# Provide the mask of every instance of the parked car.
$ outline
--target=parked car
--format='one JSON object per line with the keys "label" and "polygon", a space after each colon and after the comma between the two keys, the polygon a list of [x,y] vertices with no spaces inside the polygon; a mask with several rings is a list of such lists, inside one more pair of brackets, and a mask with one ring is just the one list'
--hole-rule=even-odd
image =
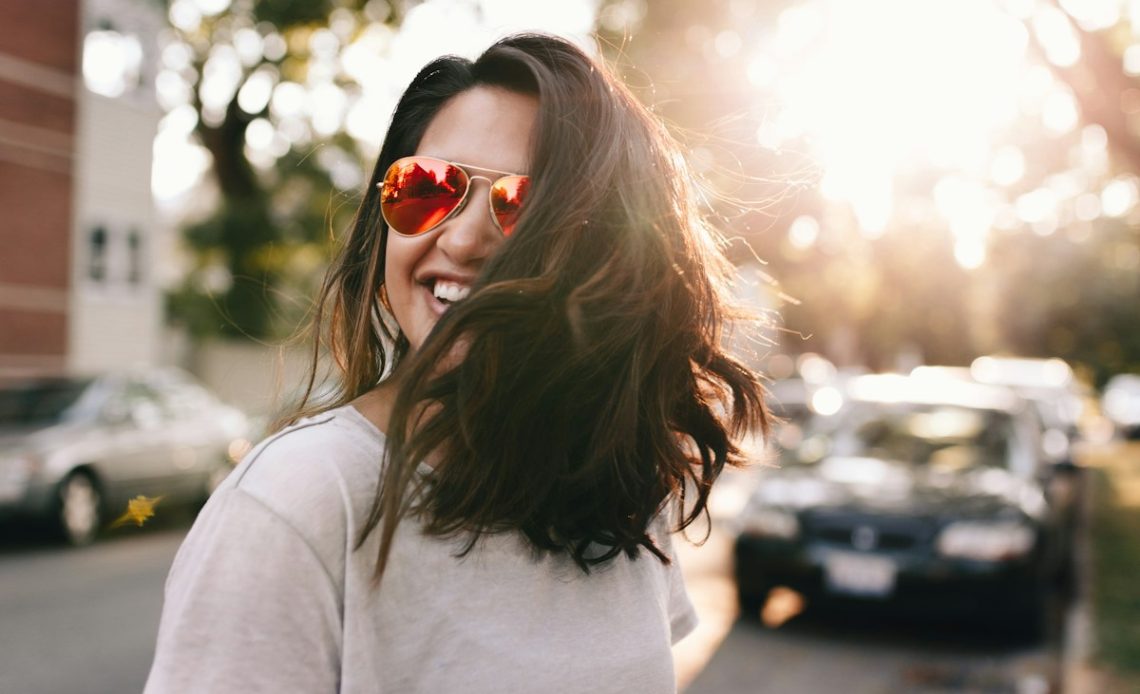
{"label": "parked car", "polygon": [[1045,454],[1053,462],[1074,465],[1072,448],[1082,437],[1080,427],[1086,405],[1093,397],[1091,389],[1076,379],[1070,366],[1061,359],[1038,359],[997,356],[983,356],[974,360],[970,367],[920,366],[911,371],[912,376],[931,380],[948,379],[980,383],[1010,388],[1031,406],[1043,431],[1042,443]]}
{"label": "parked car", "polygon": [[91,543],[110,514],[126,508],[127,501],[136,496],[163,497],[163,505],[203,499],[220,481],[248,446],[248,424],[244,413],[224,404],[182,371],[166,369],[143,373],[80,377],[37,378],[0,384],[0,514],[18,520],[48,520],[72,545]]}
{"label": "parked car", "polygon": [[1121,436],[1133,440],[1140,440],[1140,374],[1119,374],[1114,376],[1107,382],[1103,396],[1103,410]]}
{"label": "parked car", "polygon": [[1033,406],[1045,431],[1043,443],[1047,457],[1055,461],[1073,463],[1071,447],[1081,439],[1080,423],[1085,413],[1086,403],[1094,398],[1091,388],[1077,379],[1069,365],[1059,358],[1035,359],[995,356],[982,356],[972,362],[970,372],[977,382],[1009,387]]}
{"label": "parked car", "polygon": [[955,615],[999,616],[1028,630],[1041,629],[1053,582],[1067,564],[1067,531],[1046,496],[1045,485],[1051,471],[1041,455],[1040,427],[1024,401],[1008,389],[948,379],[932,388],[930,380],[890,374],[853,377],[845,386],[843,406],[831,417],[817,417],[802,444],[784,452],[779,468],[765,471],[736,522],[735,573],[742,613],[755,616],[773,586],[789,586],[812,600],[881,605],[909,610],[948,610]]}

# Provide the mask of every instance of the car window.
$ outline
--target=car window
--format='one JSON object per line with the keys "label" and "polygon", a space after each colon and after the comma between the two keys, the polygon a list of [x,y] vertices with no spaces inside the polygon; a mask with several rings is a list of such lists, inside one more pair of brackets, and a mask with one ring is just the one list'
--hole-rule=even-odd
{"label": "car window", "polygon": [[805,440],[795,457],[802,462],[815,462],[826,456],[865,457],[899,462],[945,471],[982,467],[1010,467],[1013,432],[1012,418],[1000,412],[951,406],[901,405],[887,405],[857,403],[833,429]]}
{"label": "car window", "polygon": [[11,384],[0,389],[0,426],[47,425],[57,423],[68,418],[72,410],[90,384],[91,379],[51,379]]}
{"label": "car window", "polygon": [[153,428],[161,425],[165,417],[159,397],[146,383],[133,379],[120,383],[109,398],[103,411],[104,418],[115,425],[127,423],[145,429]]}
{"label": "car window", "polygon": [[216,405],[216,399],[204,388],[194,383],[169,381],[163,383],[156,388],[159,397],[165,414],[172,419],[183,419],[197,417],[208,411]]}

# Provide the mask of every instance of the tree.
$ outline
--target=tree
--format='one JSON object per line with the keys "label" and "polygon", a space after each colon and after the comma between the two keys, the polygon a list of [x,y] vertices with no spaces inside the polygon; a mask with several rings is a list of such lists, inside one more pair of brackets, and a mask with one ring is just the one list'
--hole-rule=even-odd
{"label": "tree", "polygon": [[[1115,371],[1140,370],[1140,272],[1140,215],[1137,172],[1140,168],[1140,80],[1124,69],[1123,54],[1133,41],[1125,16],[1109,26],[1091,24],[1081,3],[1053,0],[1023,16],[1008,14],[996,25],[1013,48],[1021,34],[1026,46],[1016,85],[1042,84],[1042,93],[1026,95],[1008,124],[993,131],[989,157],[1006,171],[994,178],[931,159],[900,159],[893,179],[893,212],[883,227],[867,232],[852,207],[821,195],[816,132],[797,133],[770,141],[771,124],[780,125],[788,76],[821,54],[840,10],[855,12],[868,30],[845,48],[869,55],[882,51],[865,37],[895,30],[904,49],[883,58],[886,71],[910,65],[943,28],[874,13],[886,4],[851,5],[840,0],[686,3],[613,0],[601,12],[611,58],[619,63],[644,100],[671,121],[687,143],[701,179],[710,188],[709,207],[735,242],[736,258],[760,255],[782,294],[795,300],[779,305],[788,334],[784,349],[821,351],[839,359],[887,369],[916,348],[929,362],[964,363],[978,354],[1003,350],[1029,356],[1059,356],[1087,366],[1101,382]],[[946,69],[912,76],[912,84],[875,82],[875,73],[858,74],[872,100],[916,85],[936,87],[956,77],[956,65],[946,62]],[[816,94],[815,112],[801,112],[798,117],[811,122],[822,108],[840,115],[858,104],[830,94]],[[788,35],[823,29],[791,56],[777,56]],[[943,57],[964,63],[977,47],[981,27],[974,25],[959,52]],[[881,101],[882,116],[890,120],[890,109],[913,106],[903,99]],[[872,172],[879,152],[867,152],[860,163]],[[967,118],[998,107],[980,100]],[[983,213],[953,218],[972,204]],[[938,5],[940,12],[958,12],[957,5]],[[852,129],[844,145],[864,135]],[[846,95],[846,84],[830,84]]]}
{"label": "tree", "polygon": [[[194,4],[174,1],[169,7],[172,29],[162,42],[165,68],[158,82],[168,110],[191,108],[195,116],[194,137],[210,154],[209,182],[218,195],[216,207],[184,229],[184,241],[192,256],[192,267],[183,284],[168,296],[171,319],[187,326],[194,337],[217,335],[268,338],[291,332],[307,311],[330,248],[331,231],[345,228],[363,174],[361,145],[343,131],[344,111],[360,94],[360,86],[338,60],[344,48],[368,31],[390,31],[401,19],[383,0],[239,0],[218,4],[215,14],[202,15]],[[319,109],[336,100],[341,110],[330,117]]]}

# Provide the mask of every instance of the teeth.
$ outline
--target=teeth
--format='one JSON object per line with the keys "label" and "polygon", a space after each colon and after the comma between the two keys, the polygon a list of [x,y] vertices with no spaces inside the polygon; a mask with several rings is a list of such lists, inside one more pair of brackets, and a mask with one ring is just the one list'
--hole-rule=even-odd
{"label": "teeth", "polygon": [[454,282],[439,280],[434,283],[433,293],[436,298],[450,302],[457,302],[467,297],[470,292],[470,287],[458,284]]}

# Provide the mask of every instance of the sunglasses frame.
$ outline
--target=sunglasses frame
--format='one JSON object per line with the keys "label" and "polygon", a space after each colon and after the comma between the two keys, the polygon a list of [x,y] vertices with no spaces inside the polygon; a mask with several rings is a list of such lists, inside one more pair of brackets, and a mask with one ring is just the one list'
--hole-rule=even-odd
{"label": "sunglasses frame", "polygon": [[[396,229],[384,213],[383,203],[380,207],[380,212],[389,230],[400,236],[410,238],[422,236],[435,230],[465,207],[475,179],[481,179],[490,183],[487,195],[488,211],[493,222],[502,235],[507,236],[495,213],[492,201],[492,195],[496,183],[504,178],[520,178],[529,180],[529,175],[508,172],[422,155],[412,155],[395,159],[385,171],[384,179],[376,183],[376,188],[382,192],[390,169],[402,161],[410,159],[422,159],[454,166],[462,171],[468,180],[462,197],[448,213],[431,227],[416,233],[405,233]],[[470,170],[473,170],[500,175],[494,179],[485,176],[472,174]]]}

